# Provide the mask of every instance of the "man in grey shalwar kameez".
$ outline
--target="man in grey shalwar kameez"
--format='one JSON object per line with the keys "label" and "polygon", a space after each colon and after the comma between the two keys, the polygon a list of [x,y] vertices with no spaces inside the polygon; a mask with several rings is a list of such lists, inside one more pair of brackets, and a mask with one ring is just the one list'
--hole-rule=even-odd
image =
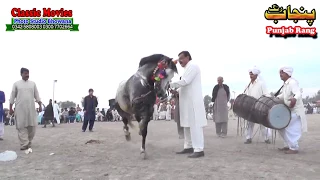
{"label": "man in grey shalwar kameez", "polygon": [[[14,113],[16,124],[16,129],[17,129],[21,147],[21,150],[25,150],[31,147],[31,144],[34,137],[37,124],[37,114],[35,110],[35,99],[39,106],[39,110],[41,113],[42,109],[41,102],[36,84],[32,81],[29,81],[29,70],[25,68],[21,68],[20,73],[23,79],[14,83],[13,86],[9,102],[10,102],[10,112],[11,116]],[[13,104],[15,104],[15,111],[13,111]]]}
{"label": "man in grey shalwar kameez", "polygon": [[218,80],[218,84],[214,87],[212,94],[212,102],[214,102],[214,112],[213,119],[215,123],[216,127],[216,132],[217,136],[222,137],[226,137],[227,133],[228,123],[228,108],[227,104],[230,98],[230,92],[229,87],[225,84],[223,84],[223,77],[218,77],[217,82]]}
{"label": "man in grey shalwar kameez", "polygon": [[175,101],[174,117],[175,122],[177,123],[177,127],[179,138],[180,139],[184,139],[184,129],[185,128],[181,127],[180,122],[180,116],[179,112],[180,114],[179,107],[179,95],[177,94],[174,95]]}

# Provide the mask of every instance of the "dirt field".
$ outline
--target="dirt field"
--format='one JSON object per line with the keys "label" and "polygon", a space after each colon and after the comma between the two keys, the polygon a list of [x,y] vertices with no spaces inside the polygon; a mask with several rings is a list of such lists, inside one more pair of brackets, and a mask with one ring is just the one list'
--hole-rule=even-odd
{"label": "dirt field", "polygon": [[[301,150],[299,155],[288,155],[278,152],[277,147],[282,147],[283,143],[278,137],[275,146],[262,143],[262,137],[255,136],[253,145],[243,145],[244,137],[237,137],[236,128],[237,120],[230,120],[229,135],[226,139],[216,138],[213,121],[209,121],[209,126],[205,128],[205,157],[198,159],[188,159],[186,155],[176,155],[175,151],[181,150],[184,141],[178,139],[175,123],[166,121],[150,121],[147,143],[148,160],[142,160],[140,156],[140,149],[141,139],[136,131],[132,131],[132,142],[126,142],[122,130],[122,123],[118,122],[108,123],[95,123],[95,132],[81,132],[81,124],[65,124],[52,128],[38,128],[33,144],[33,153],[27,155],[20,150],[16,131],[14,127],[5,127],[5,140],[0,143],[0,152],[11,150],[18,152],[18,159],[11,162],[0,162],[0,179],[41,180],[49,179],[54,180],[109,180],[172,180],[217,180],[221,179],[226,180],[249,180],[254,179],[301,180],[306,179],[311,180],[319,179],[320,173],[320,115],[309,115],[308,119],[309,133],[303,136],[300,144]],[[84,144],[90,140],[98,140],[102,143]],[[49,153],[56,153],[50,157]]]}

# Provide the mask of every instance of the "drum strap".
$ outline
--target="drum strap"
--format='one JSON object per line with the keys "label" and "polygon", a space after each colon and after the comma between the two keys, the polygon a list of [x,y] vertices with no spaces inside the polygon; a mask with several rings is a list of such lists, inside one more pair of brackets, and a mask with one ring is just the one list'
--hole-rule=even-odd
{"label": "drum strap", "polygon": [[243,93],[243,95],[250,86],[251,82],[250,81],[247,87],[246,87]]}
{"label": "drum strap", "polygon": [[276,98],[280,93],[281,91],[284,86],[283,84],[281,87],[274,95]]}

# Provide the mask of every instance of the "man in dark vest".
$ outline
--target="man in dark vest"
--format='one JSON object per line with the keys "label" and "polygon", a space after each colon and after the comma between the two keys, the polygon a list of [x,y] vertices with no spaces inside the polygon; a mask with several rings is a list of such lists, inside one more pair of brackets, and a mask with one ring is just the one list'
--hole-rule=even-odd
{"label": "man in dark vest", "polygon": [[215,123],[216,127],[216,133],[218,137],[222,137],[223,138],[227,136],[228,122],[228,108],[227,104],[230,99],[230,91],[229,87],[225,84],[223,84],[223,77],[219,76],[217,79],[218,84],[214,87],[212,94],[212,102],[214,102],[214,110],[213,119]]}
{"label": "man in dark vest", "polygon": [[50,120],[52,124],[52,127],[55,127],[54,120],[54,114],[53,110],[52,99],[50,99],[49,102],[50,103],[46,106],[44,114],[43,113],[44,124],[43,128],[46,128],[46,126],[49,122]]}
{"label": "man in dark vest", "polygon": [[95,119],[95,110],[98,105],[98,102],[96,96],[93,96],[93,89],[89,89],[89,95],[84,98],[84,120],[82,128],[82,131],[85,132],[87,128],[89,122],[89,131],[92,132],[93,130],[94,123]]}

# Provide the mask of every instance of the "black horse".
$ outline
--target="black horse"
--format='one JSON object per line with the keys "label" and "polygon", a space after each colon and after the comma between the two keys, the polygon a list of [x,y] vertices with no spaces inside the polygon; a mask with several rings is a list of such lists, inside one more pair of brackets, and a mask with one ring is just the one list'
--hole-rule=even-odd
{"label": "black horse", "polygon": [[166,98],[170,80],[174,77],[174,73],[178,73],[176,63],[170,58],[161,54],[155,54],[150,56],[142,58],[139,64],[139,67],[136,73],[127,80],[121,83],[118,88],[115,100],[115,107],[120,115],[123,119],[124,126],[123,129],[125,134],[126,140],[130,140],[131,138],[128,125],[133,128],[132,120],[135,119],[139,122],[139,135],[142,135],[142,140],[141,153],[145,159],[146,157],[145,144],[146,140],[148,124],[152,116],[153,112],[153,106],[156,100],[156,95],[160,98]]}

